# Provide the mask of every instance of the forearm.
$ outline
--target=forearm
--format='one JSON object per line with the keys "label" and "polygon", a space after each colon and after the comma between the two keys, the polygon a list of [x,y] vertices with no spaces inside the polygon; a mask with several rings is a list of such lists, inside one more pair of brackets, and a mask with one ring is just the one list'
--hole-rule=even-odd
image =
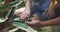
{"label": "forearm", "polygon": [[[56,25],[60,25],[60,17],[53,19],[43,22],[43,26],[47,26]],[[59,3],[55,5],[50,9],[53,9],[51,12],[57,7],[59,7]]]}
{"label": "forearm", "polygon": [[26,11],[29,12],[30,12],[30,10],[31,0],[27,0],[25,7],[26,7]]}
{"label": "forearm", "polygon": [[42,21],[43,26],[47,26],[58,25],[60,24],[60,17],[53,19],[43,22]]}

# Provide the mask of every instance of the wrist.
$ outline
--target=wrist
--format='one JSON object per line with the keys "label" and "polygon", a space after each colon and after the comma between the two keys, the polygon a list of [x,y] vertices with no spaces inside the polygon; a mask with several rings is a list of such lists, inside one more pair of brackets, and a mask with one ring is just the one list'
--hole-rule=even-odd
{"label": "wrist", "polygon": [[42,24],[43,28],[45,26],[50,26],[50,24],[51,26],[50,21],[46,21],[42,22]]}
{"label": "wrist", "polygon": [[47,25],[46,21],[42,22],[41,23],[41,27],[47,26]]}
{"label": "wrist", "polygon": [[45,26],[43,22],[41,21],[38,23],[40,27],[44,27]]}
{"label": "wrist", "polygon": [[31,13],[31,12],[26,10],[25,12],[27,13]]}

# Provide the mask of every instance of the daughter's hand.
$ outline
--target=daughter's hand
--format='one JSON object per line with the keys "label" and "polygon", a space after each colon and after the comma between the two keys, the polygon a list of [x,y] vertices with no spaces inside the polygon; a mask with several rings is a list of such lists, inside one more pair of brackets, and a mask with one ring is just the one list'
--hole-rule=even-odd
{"label": "daughter's hand", "polygon": [[25,19],[30,17],[31,13],[29,12],[24,12],[20,15],[20,19],[24,20]]}

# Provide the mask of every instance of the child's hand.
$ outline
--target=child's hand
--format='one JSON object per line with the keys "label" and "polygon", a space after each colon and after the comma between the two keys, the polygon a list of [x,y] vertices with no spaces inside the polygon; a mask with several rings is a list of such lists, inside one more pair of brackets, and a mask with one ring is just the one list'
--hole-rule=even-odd
{"label": "child's hand", "polygon": [[29,17],[31,13],[29,12],[24,12],[20,15],[20,19],[25,20],[23,19],[29,18]]}

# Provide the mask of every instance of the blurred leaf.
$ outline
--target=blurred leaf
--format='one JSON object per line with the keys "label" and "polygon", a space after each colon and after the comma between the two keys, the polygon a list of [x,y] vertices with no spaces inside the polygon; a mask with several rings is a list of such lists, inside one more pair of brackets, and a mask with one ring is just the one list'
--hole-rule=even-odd
{"label": "blurred leaf", "polygon": [[5,1],[6,0],[1,0],[1,2]]}
{"label": "blurred leaf", "polygon": [[5,5],[1,7],[0,8],[0,13],[4,10],[5,10],[13,6],[14,5],[18,4],[17,3],[21,4],[23,2],[12,2],[12,3]]}
{"label": "blurred leaf", "polygon": [[13,22],[14,23],[12,24],[18,28],[22,29],[28,32],[38,32],[27,25],[27,24],[19,22]]}
{"label": "blurred leaf", "polygon": [[[4,21],[1,21],[1,22],[4,22],[5,21],[4,18],[10,13],[12,7],[17,7],[17,6],[22,4],[22,1],[19,1],[19,2],[11,2],[10,4],[7,4],[7,5],[0,7],[0,13],[3,12],[4,10],[6,10],[6,12],[4,12],[4,14],[1,15],[3,17],[3,19],[0,19],[0,20],[4,20]],[[9,8],[9,9],[8,8]],[[7,9],[7,10],[6,9]],[[9,10],[9,11],[8,11]]]}
{"label": "blurred leaf", "polygon": [[[2,13],[2,15],[0,17],[2,16],[3,18],[5,18],[5,16],[8,14],[12,7],[17,7],[18,8],[19,5],[21,5],[23,3],[23,1],[19,1],[19,2],[12,2],[12,3],[8,4],[0,8],[0,13]],[[6,9],[7,9],[7,10]],[[16,10],[16,9],[15,9]],[[6,10],[6,11],[5,10]],[[5,11],[5,12],[4,12]]]}
{"label": "blurred leaf", "polygon": [[12,6],[18,3],[19,2],[14,2],[9,4],[8,4],[2,7],[0,7],[0,14],[3,10],[7,9],[7,8]]}
{"label": "blurred leaf", "polygon": [[0,17],[0,23],[2,23],[7,20],[5,19],[1,19]]}

